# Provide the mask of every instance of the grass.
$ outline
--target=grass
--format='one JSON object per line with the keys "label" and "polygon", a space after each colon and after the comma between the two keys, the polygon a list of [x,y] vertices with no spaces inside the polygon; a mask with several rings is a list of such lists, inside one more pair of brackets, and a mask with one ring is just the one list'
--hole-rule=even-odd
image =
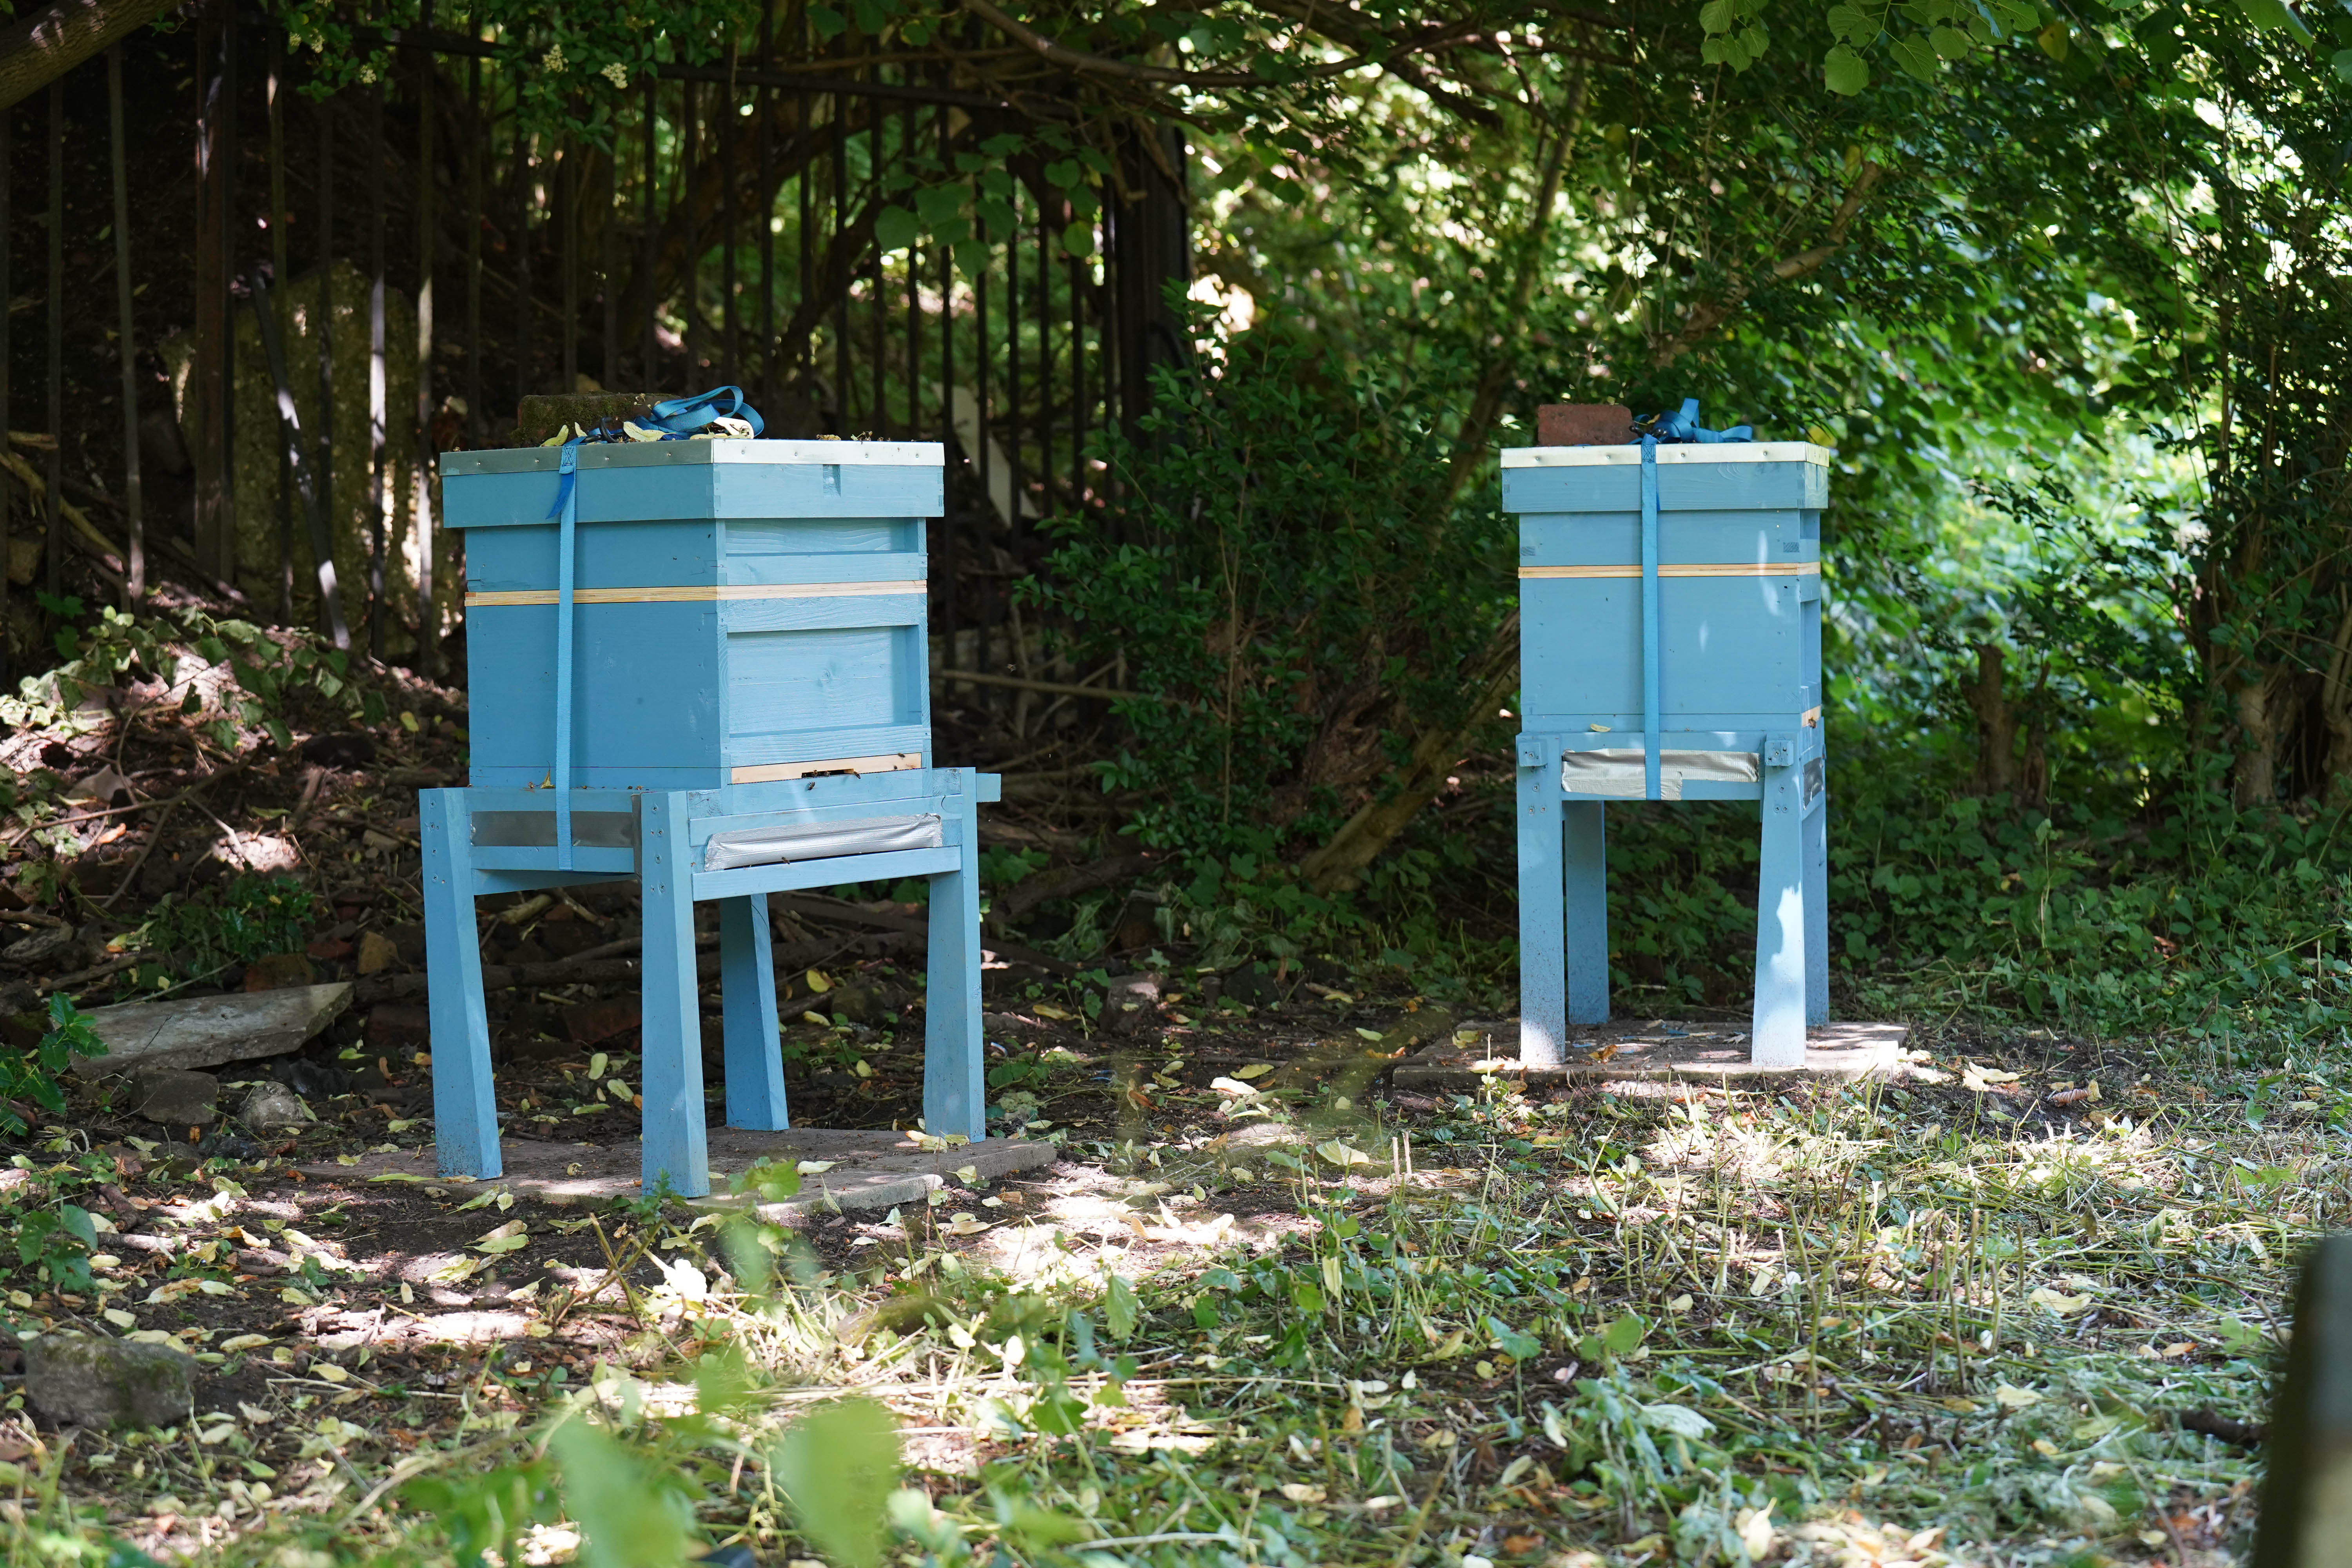
{"label": "grass", "polygon": [[[268,1408],[142,1437],[18,1433],[0,1514],[0,1558],[22,1563],[104,1562],[114,1542],[221,1563],[446,1563],[489,1545],[509,1562],[559,1562],[590,1535],[585,1562],[677,1562],[692,1542],[743,1542],[763,1562],[1403,1564],[1722,1563],[2222,1563],[2247,1553],[2257,1455],[2192,1427],[2263,1419],[2295,1258],[2342,1202],[2337,1075],[2314,1066],[2226,1099],[2154,1063],[2024,1039],[1937,1061],[1909,1083],[1757,1093],[1626,1084],[1535,1103],[1498,1084],[1433,1104],[1335,1105],[1334,1092],[1216,1097],[1228,1110],[1076,1148],[1049,1178],[898,1216],[798,1233],[671,1210],[626,1300],[633,1323],[576,1382],[551,1378],[545,1358],[584,1318],[551,1323],[451,1372],[425,1438],[404,1451],[383,1439],[383,1402],[423,1395],[369,1378],[289,1380]],[[847,1400],[888,1410],[905,1466],[844,1469],[824,1422],[856,1421]]]}

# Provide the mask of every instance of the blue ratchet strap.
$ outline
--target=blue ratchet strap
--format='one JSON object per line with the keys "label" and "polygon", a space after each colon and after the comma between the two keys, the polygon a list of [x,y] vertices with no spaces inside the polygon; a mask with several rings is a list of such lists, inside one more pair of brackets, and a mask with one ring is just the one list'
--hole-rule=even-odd
{"label": "blue ratchet strap", "polygon": [[1681,443],[1713,444],[1752,441],[1752,427],[1743,425],[1719,432],[1701,427],[1697,423],[1701,405],[1696,398],[1685,399],[1678,412],[1659,414],[1647,423],[1648,432],[1658,439]]}
{"label": "blue ratchet strap", "polygon": [[[555,679],[554,756],[550,781],[555,791],[557,868],[573,869],[571,798],[574,579],[579,447],[591,437],[576,434],[562,444],[557,493],[547,517],[560,520],[559,538],[557,652]],[[764,432],[764,421],[739,387],[730,385],[656,404],[643,419],[631,421],[641,428],[658,431],[664,440],[685,439],[720,418],[737,418],[749,425],[755,437]]]}
{"label": "blue ratchet strap", "polygon": [[1654,801],[1661,798],[1659,729],[1662,721],[1660,684],[1661,629],[1659,583],[1659,498],[1656,459],[1657,437],[1646,435],[1642,440],[1641,527],[1644,757],[1644,799]]}
{"label": "blue ratchet strap", "polygon": [[573,618],[577,503],[576,477],[580,441],[566,441],[561,454],[559,496],[556,511],[560,515],[554,725],[554,758],[551,779],[555,792],[556,864],[559,869],[568,870],[573,868],[571,795],[572,692]]}

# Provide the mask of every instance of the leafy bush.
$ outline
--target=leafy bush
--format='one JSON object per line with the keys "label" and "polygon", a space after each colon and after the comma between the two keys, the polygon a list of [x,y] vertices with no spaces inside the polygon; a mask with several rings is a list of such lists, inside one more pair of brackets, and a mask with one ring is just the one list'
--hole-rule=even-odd
{"label": "leafy bush", "polygon": [[173,966],[184,975],[203,976],[273,953],[299,950],[322,912],[317,897],[289,876],[241,874],[218,886],[186,895],[168,895],[157,904],[143,930],[142,945],[171,955]]}
{"label": "leafy bush", "polygon": [[1402,355],[1338,361],[1307,340],[1265,327],[1228,342],[1196,307],[1192,331],[1209,345],[1182,371],[1161,369],[1145,446],[1112,437],[1108,454],[1122,480],[1112,515],[1048,523],[1062,542],[1045,574],[1024,588],[1074,625],[1072,654],[1088,669],[1123,661],[1126,686],[1144,696],[1120,704],[1128,742],[1099,768],[1105,788],[1133,794],[1132,826],[1143,843],[1191,856],[1273,853],[1289,841],[1319,841],[1390,769],[1393,739],[1414,711],[1459,704],[1457,674],[1510,610],[1510,531],[1489,489],[1458,502],[1448,480],[1446,429],[1459,384],[1452,364]]}
{"label": "leafy bush", "polygon": [[72,1058],[105,1055],[106,1047],[69,997],[60,994],[51,995],[48,1009],[50,1027],[30,1051],[0,1044],[0,1132],[22,1136],[28,1126],[12,1102],[28,1099],[54,1114],[62,1114],[66,1107],[58,1075],[66,1070]]}

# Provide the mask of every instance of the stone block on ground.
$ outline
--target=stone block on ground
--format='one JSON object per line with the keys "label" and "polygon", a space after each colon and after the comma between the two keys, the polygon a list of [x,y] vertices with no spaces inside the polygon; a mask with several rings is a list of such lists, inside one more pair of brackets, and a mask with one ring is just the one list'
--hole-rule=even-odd
{"label": "stone block on ground", "polygon": [[[998,1138],[940,1148],[923,1148],[907,1132],[815,1130],[757,1131],[712,1125],[707,1134],[713,1198],[692,1201],[729,1209],[750,1205],[768,1223],[798,1225],[810,1215],[841,1212],[885,1212],[897,1205],[923,1204],[930,1194],[972,1172],[970,1183],[984,1183],[1054,1163],[1059,1152],[1048,1141]],[[593,1147],[509,1136],[501,1141],[504,1174],[493,1184],[553,1204],[596,1204],[640,1195],[641,1145],[634,1140]],[[769,1203],[727,1194],[728,1180],[764,1157],[773,1163],[826,1162],[828,1169],[805,1174],[798,1194]],[[307,1174],[348,1184],[365,1184],[381,1175],[435,1177],[436,1167],[433,1151],[365,1155],[355,1168],[324,1164],[301,1167]]]}
{"label": "stone block on ground", "polygon": [[79,1333],[44,1333],[25,1339],[26,1392],[34,1405],[57,1425],[111,1428],[152,1428],[184,1422],[191,1413],[196,1367],[194,1358],[176,1349],[152,1342],[119,1340]]}
{"label": "stone block on ground", "polygon": [[358,973],[362,975],[371,975],[388,969],[400,962],[399,948],[392,938],[375,931],[362,932],[356,947]]}
{"label": "stone block on ground", "polygon": [[216,1118],[220,1084],[215,1075],[196,1070],[152,1066],[141,1068],[131,1079],[135,1112],[149,1121],[170,1127],[210,1126]]}
{"label": "stone block on ground", "polygon": [[264,1138],[301,1131],[313,1120],[300,1098],[286,1085],[273,1081],[261,1084],[249,1093],[238,1113],[238,1119],[249,1131]]}
{"label": "stone block on ground", "polygon": [[131,1004],[95,1009],[87,1017],[108,1048],[105,1056],[75,1058],[73,1071],[86,1079],[126,1076],[143,1067],[198,1068],[232,1061],[289,1053],[299,1048],[347,1007],[353,991],[351,983],[343,982],[246,994]]}
{"label": "stone block on ground", "polygon": [[1109,979],[1098,1026],[1104,1035],[1127,1035],[1142,1031],[1160,1022],[1160,1005],[1163,992],[1162,976],[1136,973]]}
{"label": "stone block on ground", "polygon": [[1517,1058],[1517,1022],[1510,1021],[1465,1026],[1454,1037],[1472,1037],[1465,1045],[1442,1042],[1402,1059],[1392,1074],[1396,1088],[1421,1091],[1471,1089],[1486,1076],[1529,1087],[1575,1079],[1616,1081],[1693,1080],[1748,1086],[1809,1078],[1848,1080],[1891,1079],[1909,1076],[1908,1025],[1843,1021],[1810,1029],[1803,1068],[1759,1068],[1750,1061],[1748,1032],[1737,1026],[1705,1022],[1625,1022],[1572,1028],[1564,1067],[1530,1068]]}
{"label": "stone block on ground", "polygon": [[28,970],[70,967],[70,961],[79,958],[82,942],[78,931],[68,926],[45,928],[0,946],[0,964]]}

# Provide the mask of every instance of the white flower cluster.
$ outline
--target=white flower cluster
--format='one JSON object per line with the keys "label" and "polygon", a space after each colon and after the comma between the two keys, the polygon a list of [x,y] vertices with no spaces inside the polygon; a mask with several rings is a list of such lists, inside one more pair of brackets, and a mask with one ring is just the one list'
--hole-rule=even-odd
{"label": "white flower cluster", "polygon": [[604,68],[601,73],[617,89],[625,90],[628,86],[628,73],[625,65],[616,60]]}
{"label": "white flower cluster", "polygon": [[560,41],[550,47],[542,59],[542,68],[551,74],[562,74],[567,67]]}

